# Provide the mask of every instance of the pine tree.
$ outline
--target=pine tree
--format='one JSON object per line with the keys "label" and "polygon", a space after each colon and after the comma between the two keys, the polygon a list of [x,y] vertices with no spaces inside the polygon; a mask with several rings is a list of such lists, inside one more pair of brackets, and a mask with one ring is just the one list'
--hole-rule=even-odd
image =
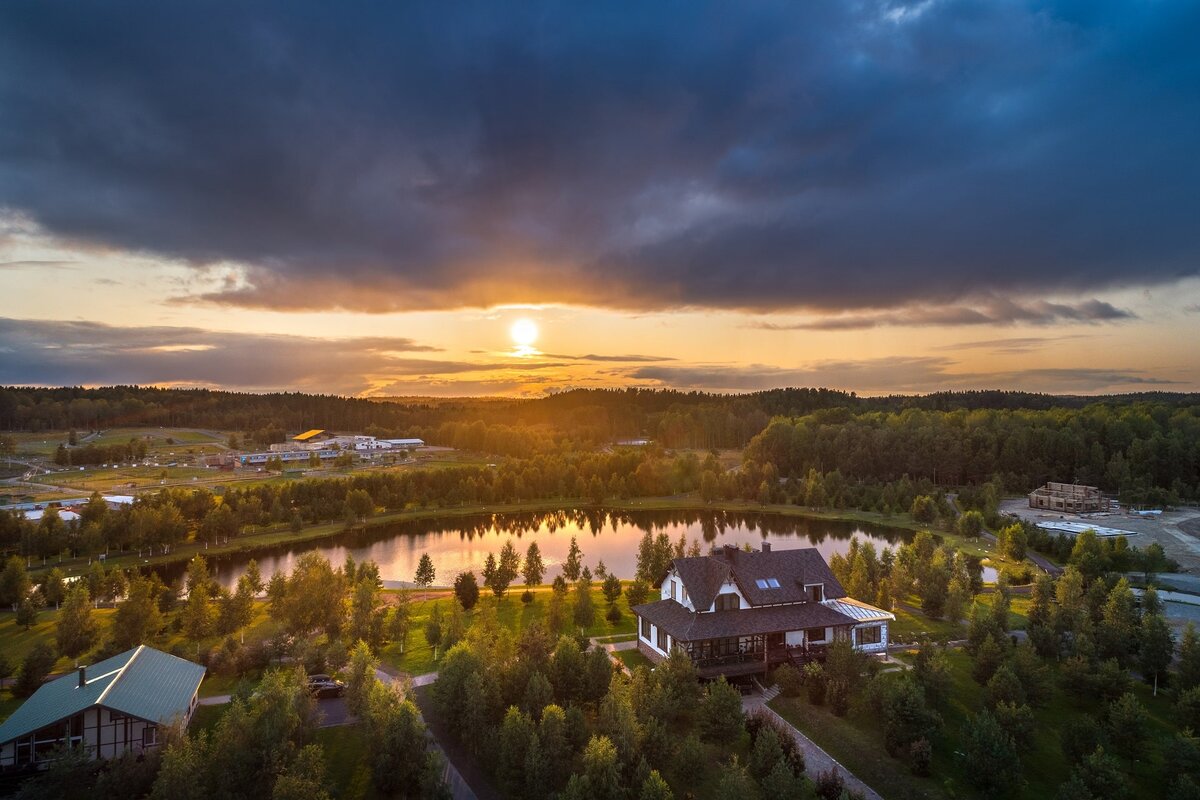
{"label": "pine tree", "polygon": [[527,550],[522,572],[525,586],[531,589],[541,584],[545,571],[545,567],[537,541],[532,541]]}
{"label": "pine tree", "polygon": [[436,576],[435,569],[431,559],[427,553],[423,553],[420,559],[415,575],[414,581],[419,587],[426,588],[433,584]]}
{"label": "pine tree", "polygon": [[582,570],[582,552],[579,547],[576,538],[572,536],[569,551],[567,557],[562,566],[562,574],[567,580],[572,582],[576,581],[580,578]]}

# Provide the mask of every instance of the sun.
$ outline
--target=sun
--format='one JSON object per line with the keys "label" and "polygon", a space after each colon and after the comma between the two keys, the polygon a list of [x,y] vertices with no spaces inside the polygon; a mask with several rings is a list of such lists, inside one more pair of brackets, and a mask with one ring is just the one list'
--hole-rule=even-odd
{"label": "sun", "polygon": [[514,321],[510,328],[510,336],[515,345],[521,348],[529,348],[537,341],[539,333],[538,326],[534,321],[527,318],[522,318]]}

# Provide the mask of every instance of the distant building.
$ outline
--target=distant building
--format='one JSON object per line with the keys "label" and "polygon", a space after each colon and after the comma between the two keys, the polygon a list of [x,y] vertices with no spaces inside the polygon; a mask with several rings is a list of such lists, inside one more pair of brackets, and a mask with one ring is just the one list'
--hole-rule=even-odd
{"label": "distant building", "polygon": [[104,502],[108,505],[109,508],[115,510],[132,506],[135,501],[135,497],[127,495],[109,495],[103,497]]}
{"label": "distant building", "polygon": [[315,441],[322,441],[331,438],[332,434],[327,433],[324,429],[311,429],[296,436],[292,437],[292,441],[298,443],[307,443]]}
{"label": "distant building", "polygon": [[82,746],[93,759],[115,758],[127,752],[141,752],[159,746],[161,727],[174,723],[187,724],[197,704],[198,689],[205,673],[204,667],[143,645],[44,684],[0,726],[0,768],[46,763],[63,746]]}
{"label": "distant building", "polygon": [[[47,509],[37,509],[23,512],[26,520],[37,522],[41,520],[45,515]],[[80,515],[76,512],[68,509],[59,509],[58,514],[60,519],[64,522],[74,521],[80,519]]]}
{"label": "distant building", "polygon": [[424,440],[417,438],[399,438],[397,439],[384,439],[379,440],[386,443],[393,449],[417,449],[425,446]]}
{"label": "distant building", "polygon": [[1050,482],[1029,494],[1029,508],[1043,509],[1071,513],[1083,513],[1107,510],[1108,504],[1097,487],[1081,485]]}

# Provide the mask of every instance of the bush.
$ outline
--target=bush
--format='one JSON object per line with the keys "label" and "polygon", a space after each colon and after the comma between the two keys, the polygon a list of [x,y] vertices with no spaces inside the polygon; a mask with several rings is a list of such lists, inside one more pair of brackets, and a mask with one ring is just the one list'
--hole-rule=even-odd
{"label": "bush", "polygon": [[804,685],[803,676],[797,668],[789,664],[784,664],[775,670],[773,677],[774,683],[779,686],[781,692],[784,696],[791,697],[799,696]]}
{"label": "bush", "polygon": [[464,611],[469,611],[478,601],[480,594],[480,589],[475,574],[468,570],[457,575],[454,582],[454,594]]}
{"label": "bush", "polygon": [[845,790],[845,782],[840,772],[835,766],[829,770],[819,773],[816,780],[816,795],[823,800],[840,800]]}
{"label": "bush", "polygon": [[803,669],[803,678],[808,694],[809,702],[818,706],[824,703],[826,691],[826,681],[823,667],[818,662],[809,662]]}
{"label": "bush", "polygon": [[927,777],[931,774],[932,750],[929,740],[923,737],[911,743],[909,750],[909,759],[910,769],[915,776]]}
{"label": "bush", "polygon": [[621,620],[622,615],[618,607],[614,604],[610,605],[604,617],[611,623],[615,625]]}
{"label": "bush", "polygon": [[850,684],[846,679],[839,678],[827,680],[827,693],[831,711],[838,716],[845,716],[849,711],[851,699],[851,691]]}
{"label": "bush", "polygon": [[57,657],[53,647],[44,642],[34,647],[27,655],[18,671],[15,683],[11,688],[13,695],[17,697],[29,697],[39,688],[53,667]]}
{"label": "bush", "polygon": [[527,589],[521,594],[521,602],[525,604],[532,603],[534,599],[534,594],[531,590]]}
{"label": "bush", "polygon": [[759,734],[766,729],[774,730],[785,760],[795,774],[802,775],[805,770],[805,761],[803,752],[799,747],[789,728],[783,725],[765,711],[759,710],[746,716],[745,727],[751,738],[752,745],[756,744]]}

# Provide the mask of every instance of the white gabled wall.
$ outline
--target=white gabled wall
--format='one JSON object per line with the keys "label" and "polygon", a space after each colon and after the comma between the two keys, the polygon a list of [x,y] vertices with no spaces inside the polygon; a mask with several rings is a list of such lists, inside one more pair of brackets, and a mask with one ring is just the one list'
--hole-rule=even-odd
{"label": "white gabled wall", "polygon": [[695,611],[691,599],[688,595],[683,583],[676,571],[672,566],[660,587],[660,595],[661,599],[674,599],[690,611]]}

